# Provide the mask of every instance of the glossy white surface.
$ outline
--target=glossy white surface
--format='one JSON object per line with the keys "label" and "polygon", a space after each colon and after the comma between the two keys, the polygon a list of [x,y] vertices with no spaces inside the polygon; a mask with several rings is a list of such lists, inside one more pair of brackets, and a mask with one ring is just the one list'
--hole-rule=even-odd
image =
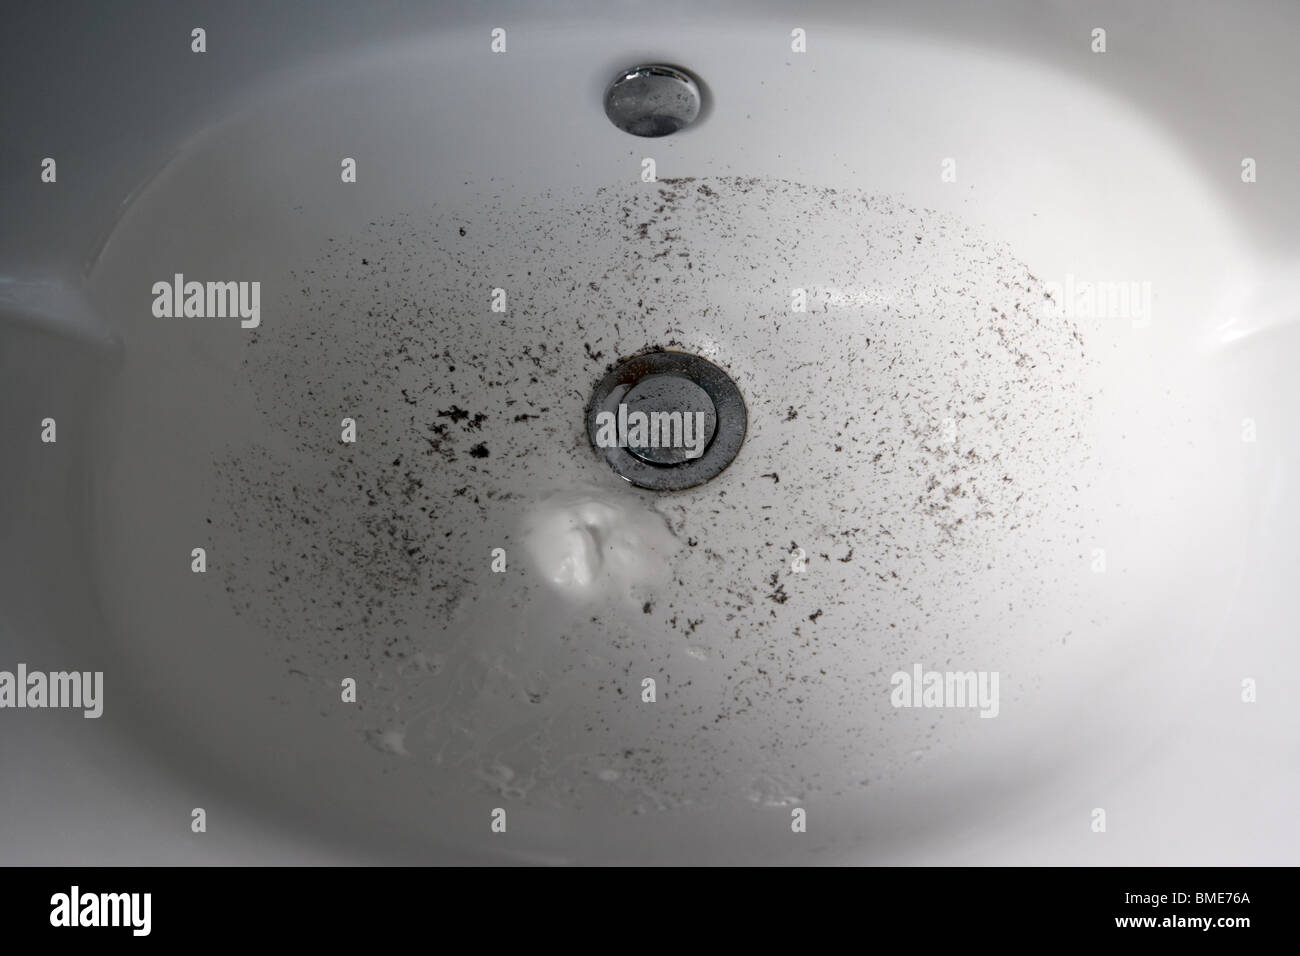
{"label": "glossy white surface", "polygon": [[[7,787],[0,827],[7,862],[334,859],[386,860],[1277,863],[1294,861],[1296,649],[1288,603],[1298,518],[1285,490],[1297,454],[1287,426],[1300,403],[1287,358],[1296,344],[1293,262],[1295,186],[1273,178],[1297,148],[1269,117],[1269,92],[1222,101],[1215,85],[1179,93],[1169,75],[1213,73],[1201,37],[1240,50],[1220,24],[1020,15],[1013,7],[981,20],[824,8],[800,20],[760,7],[742,17],[634,7],[604,19],[503,9],[413,30],[407,10],[358,49],[286,59],[236,99],[196,86],[210,123],[179,121],[132,182],[143,183],[101,244],[71,226],[8,269],[2,335],[9,448],[3,659],[106,672],[106,716],[89,729],[59,713],[0,713]],[[663,497],[622,487],[584,443],[582,404],[608,361],[654,343],[698,353],[730,370],[747,398],[752,430],[737,462],[707,486]],[[697,126],[665,140],[636,140],[610,127],[598,103],[616,69],[655,58],[688,66],[704,80],[710,101]],[[233,319],[155,319],[147,290],[173,276],[262,282],[263,323],[254,335]],[[889,676],[914,665],[1001,673],[999,717],[891,706]],[[1290,61],[1271,58],[1263,8],[1232,21],[1256,51],[1220,74],[1249,92],[1295,81]],[[620,503],[557,552],[524,543],[581,511],[574,494]],[[1137,283],[1149,308],[1095,315],[1077,295],[1079,281]],[[324,45],[344,43],[329,20],[301,28]],[[60,420],[56,447],[32,439],[46,414]],[[360,423],[355,449],[338,445],[339,417]],[[209,548],[210,572],[190,574],[190,548]],[[209,834],[188,833],[193,806],[209,809]],[[1111,53],[1088,51],[1092,26],[1106,26]],[[342,676],[359,680],[358,705],[338,701]],[[508,28],[508,53],[488,52],[492,26]],[[788,832],[793,806],[809,810],[809,833]],[[1240,182],[1243,156],[1259,159],[1260,183]],[[339,183],[342,156],[358,159],[358,183]],[[788,52],[792,27],[808,29],[808,53]],[[639,182],[643,157],[656,157],[660,184]],[[508,289],[510,311],[489,312],[491,288]],[[809,312],[790,313],[792,288],[809,289]],[[487,828],[495,806],[511,815],[506,836]],[[1089,832],[1092,808],[1107,808],[1108,833]],[[510,555],[505,576],[490,571],[492,547]],[[1258,703],[1239,700],[1246,677],[1260,681]],[[654,705],[639,700],[645,675],[659,684]],[[551,586],[559,566],[582,601]],[[1070,291],[1075,314],[1052,313]]]}

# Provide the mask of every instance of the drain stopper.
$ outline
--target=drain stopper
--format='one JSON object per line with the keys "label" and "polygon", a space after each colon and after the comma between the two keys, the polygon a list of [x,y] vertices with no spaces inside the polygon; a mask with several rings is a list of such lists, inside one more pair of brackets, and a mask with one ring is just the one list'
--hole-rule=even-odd
{"label": "drain stopper", "polygon": [[722,472],[738,454],[747,430],[747,411],[738,387],[722,369],[701,357],[681,352],[656,351],[622,360],[597,384],[587,409],[587,429],[592,445],[616,473],[634,485],[652,490],[680,490],[700,485]]}

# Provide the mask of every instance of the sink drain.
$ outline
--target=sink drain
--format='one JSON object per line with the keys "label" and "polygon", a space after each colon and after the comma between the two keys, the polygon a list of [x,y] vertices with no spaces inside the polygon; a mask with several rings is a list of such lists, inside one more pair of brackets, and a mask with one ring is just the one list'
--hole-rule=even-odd
{"label": "sink drain", "polygon": [[614,125],[628,133],[644,137],[658,137],[672,134],[691,124],[699,115],[701,107],[700,87],[684,70],[661,64],[639,66],[625,71],[612,81],[605,94],[605,113]]}
{"label": "sink drain", "polygon": [[738,387],[724,371],[705,359],[687,353],[662,351],[642,354],[620,362],[597,384],[587,410],[587,429],[592,444],[616,473],[638,487],[656,490],[680,490],[702,484],[723,471],[738,454],[747,430],[747,411]]}

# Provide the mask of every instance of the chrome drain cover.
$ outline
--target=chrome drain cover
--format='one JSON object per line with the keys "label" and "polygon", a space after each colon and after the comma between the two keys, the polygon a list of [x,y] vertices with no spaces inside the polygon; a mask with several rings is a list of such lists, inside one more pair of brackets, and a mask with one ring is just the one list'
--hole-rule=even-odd
{"label": "chrome drain cover", "polygon": [[658,137],[675,133],[695,121],[701,111],[701,95],[699,86],[693,78],[683,70],[663,64],[647,64],[624,71],[612,81],[605,94],[605,112],[610,121],[621,130],[641,137]]}
{"label": "chrome drain cover", "polygon": [[587,430],[592,445],[616,473],[634,485],[652,490],[680,490],[703,484],[723,471],[738,454],[747,431],[747,411],[738,387],[722,369],[701,357],[682,352],[654,351],[625,359],[612,368],[595,388],[587,410]]}

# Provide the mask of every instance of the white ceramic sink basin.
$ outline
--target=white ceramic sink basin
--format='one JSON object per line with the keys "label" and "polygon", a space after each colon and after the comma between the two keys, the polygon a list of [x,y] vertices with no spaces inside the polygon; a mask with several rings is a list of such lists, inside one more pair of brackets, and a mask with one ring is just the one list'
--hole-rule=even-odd
{"label": "white ceramic sink basin", "polygon": [[[996,11],[747,7],[743,16],[666,6],[591,11],[576,3],[542,14],[509,4],[453,14],[399,7],[358,35],[301,5],[277,20],[182,10],[131,42],[171,45],[158,110],[117,111],[124,141],[75,139],[95,117],[31,118],[13,204],[35,224],[8,223],[0,329],[6,458],[0,669],[103,672],[103,715],[0,708],[0,839],[5,862],[1294,863],[1298,649],[1289,599],[1300,516],[1287,487],[1295,468],[1297,187],[1288,177],[1300,136],[1275,120],[1297,73],[1280,37],[1298,15],[1263,5],[1242,12]],[[614,361],[654,347],[702,355],[731,375],[749,409],[745,446],[722,475],[687,492],[649,493],[624,483],[590,447],[583,417],[592,388]],[[600,98],[619,69],[662,61],[700,78],[706,105],[697,123],[666,138],[633,138],[608,122]],[[933,706],[907,682],[930,671],[973,674],[988,695],[975,706]],[[185,315],[186,282],[252,284],[243,314]],[[111,93],[122,65],[90,62]],[[189,29],[206,25],[208,52],[190,53]],[[43,156],[58,159],[57,183],[38,181]]]}

